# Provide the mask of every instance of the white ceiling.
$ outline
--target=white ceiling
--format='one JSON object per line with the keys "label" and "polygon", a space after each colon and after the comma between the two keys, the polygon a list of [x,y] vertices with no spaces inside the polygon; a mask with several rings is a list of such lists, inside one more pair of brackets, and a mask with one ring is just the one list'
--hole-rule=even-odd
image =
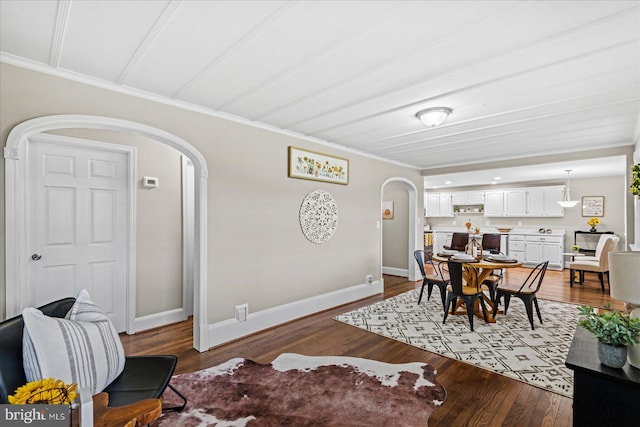
{"label": "white ceiling", "polygon": [[[0,0],[0,57],[1,61],[107,84],[129,91],[149,94],[279,128],[422,169],[632,145],[639,128],[640,106],[640,0],[624,1],[167,1]],[[453,113],[441,127],[426,129],[415,117],[416,111],[433,106],[452,107]],[[559,165],[560,177],[567,167]]]}

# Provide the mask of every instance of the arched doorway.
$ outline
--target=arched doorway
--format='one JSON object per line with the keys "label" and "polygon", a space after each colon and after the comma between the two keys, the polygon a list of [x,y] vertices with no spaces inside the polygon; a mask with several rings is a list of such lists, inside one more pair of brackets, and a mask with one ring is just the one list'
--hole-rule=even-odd
{"label": "arched doorway", "polygon": [[[381,186],[380,199],[380,213],[382,210],[385,186],[390,183],[395,182],[400,182],[405,184],[408,192],[409,209],[408,228],[408,258],[407,262],[408,270],[408,279],[411,281],[417,281],[420,277],[418,267],[413,259],[413,252],[418,249],[422,248],[421,238],[419,240],[418,194],[416,186],[412,181],[402,177],[391,177],[384,181]],[[383,251],[383,238],[382,227],[380,227],[380,264],[381,266],[380,277],[383,277],[382,267]]]}
{"label": "arched doorway", "polygon": [[208,349],[207,329],[207,244],[207,181],[208,171],[206,161],[200,152],[181,138],[157,128],[130,121],[99,116],[79,115],[54,115],[29,120],[13,128],[8,137],[5,152],[5,187],[6,276],[6,311],[8,317],[18,314],[23,303],[20,290],[25,286],[26,257],[24,252],[26,248],[26,202],[22,195],[25,193],[26,151],[29,137],[48,131],[64,129],[98,129],[138,134],[174,148],[187,157],[193,164],[195,174],[194,187],[194,240],[193,244],[194,294],[194,308],[193,346],[197,351],[204,351]]}

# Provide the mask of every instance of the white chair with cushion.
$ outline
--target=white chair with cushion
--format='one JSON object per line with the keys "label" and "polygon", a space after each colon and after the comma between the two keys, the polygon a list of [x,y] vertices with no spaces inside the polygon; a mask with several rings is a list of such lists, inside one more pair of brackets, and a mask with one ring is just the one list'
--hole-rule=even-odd
{"label": "white chair with cushion", "polygon": [[570,287],[572,287],[574,282],[574,275],[575,271],[580,271],[580,276],[579,283],[582,285],[584,281],[584,271],[597,273],[600,279],[601,287],[603,292],[605,291],[604,282],[604,274],[607,273],[607,282],[609,278],[609,269],[608,254],[616,249],[618,243],[620,238],[614,235],[602,235],[597,246],[595,256],[592,257],[588,256],[582,257],[577,261],[569,263],[570,275]]}

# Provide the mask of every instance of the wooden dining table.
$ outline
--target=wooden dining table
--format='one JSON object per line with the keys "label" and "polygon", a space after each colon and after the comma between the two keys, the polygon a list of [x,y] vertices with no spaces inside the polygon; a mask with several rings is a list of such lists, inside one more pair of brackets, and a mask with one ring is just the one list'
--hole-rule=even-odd
{"label": "wooden dining table", "polygon": [[[505,269],[523,266],[521,261],[512,262],[490,261],[484,258],[470,262],[460,261],[463,265],[463,277],[469,286],[481,285],[496,269]],[[494,304],[487,294],[483,293],[483,298],[487,306],[487,318],[489,323],[496,323],[493,313]],[[466,314],[463,301],[459,299],[452,314]],[[484,317],[481,309],[479,300],[475,299],[474,314],[484,320]],[[445,262],[449,261],[449,257],[433,254],[432,260],[439,262]],[[474,267],[477,271],[477,275],[471,271]]]}

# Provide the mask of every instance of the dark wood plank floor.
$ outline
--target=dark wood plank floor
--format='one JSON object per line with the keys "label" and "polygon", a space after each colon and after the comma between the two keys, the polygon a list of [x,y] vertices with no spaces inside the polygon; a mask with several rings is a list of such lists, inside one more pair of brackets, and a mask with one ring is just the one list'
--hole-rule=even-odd
{"label": "dark wood plank floor", "polygon": [[[447,358],[331,320],[335,315],[388,298],[420,286],[422,282],[410,282],[401,277],[385,276],[385,290],[384,295],[369,298],[306,317],[201,353],[192,348],[192,322],[188,321],[122,338],[126,354],[176,354],[179,358],[177,373],[189,372],[213,366],[234,357],[248,358],[263,363],[268,363],[281,353],[290,352],[308,355],[342,355],[374,359],[390,363],[427,362],[438,370],[437,380],[447,391],[447,401],[434,411],[429,422],[429,426],[497,426],[530,427],[549,426],[559,427],[572,425],[572,399],[555,394],[458,361]],[[602,293],[596,274],[586,274],[584,285],[570,288],[568,282],[568,270],[561,272],[549,270],[538,296],[543,299],[598,306],[603,306],[610,302],[608,292]],[[515,268],[507,270],[506,281],[521,282],[530,270],[525,268]],[[622,308],[621,302],[611,301],[614,307]],[[543,313],[543,317],[553,313]]]}

